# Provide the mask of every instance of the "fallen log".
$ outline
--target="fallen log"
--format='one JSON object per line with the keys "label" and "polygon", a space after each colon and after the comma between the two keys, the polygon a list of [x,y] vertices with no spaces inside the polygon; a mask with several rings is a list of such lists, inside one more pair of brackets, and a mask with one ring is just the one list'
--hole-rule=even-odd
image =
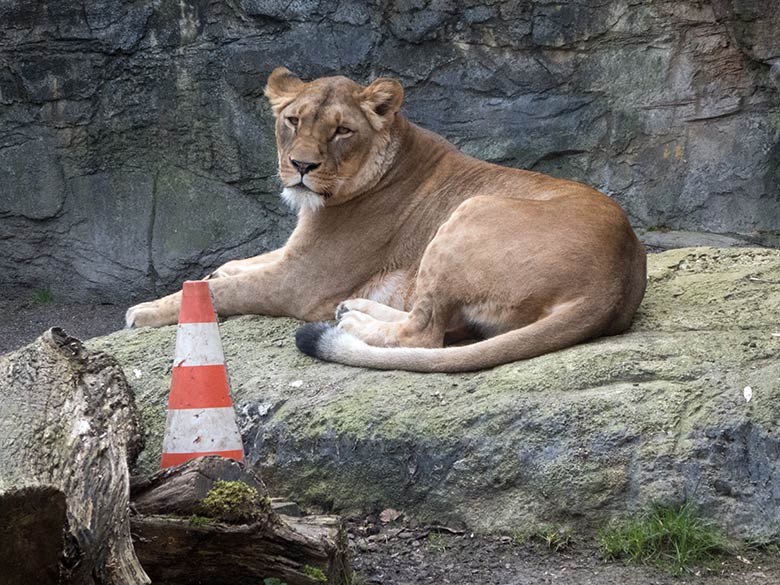
{"label": "fallen log", "polygon": [[120,367],[109,354],[87,351],[80,342],[55,327],[28,346],[0,358],[0,527],[0,573],[3,585],[138,585],[150,583],[134,552],[130,536],[128,468],[141,449],[143,443],[133,397]]}
{"label": "fallen log", "polygon": [[201,458],[159,472],[149,477],[133,479],[132,496],[134,513],[131,522],[137,554],[156,585],[183,585],[195,582],[205,585],[262,585],[265,580],[292,585],[307,585],[326,582],[331,585],[351,583],[345,532],[338,518],[330,516],[289,517],[275,513],[261,481],[240,463],[214,456]]}
{"label": "fallen log", "polygon": [[[148,574],[156,585],[200,585],[284,583],[288,585],[343,584],[351,582],[345,533],[338,518],[329,516],[293,517],[277,514],[261,480],[239,462],[208,456],[141,478],[133,478],[131,498],[128,469],[144,445],[132,393],[119,366],[109,354],[88,351],[80,341],[55,328],[46,332],[32,344],[0,358],[0,581],[4,585],[140,585],[150,583]],[[296,510],[290,502],[278,502],[279,509]]]}

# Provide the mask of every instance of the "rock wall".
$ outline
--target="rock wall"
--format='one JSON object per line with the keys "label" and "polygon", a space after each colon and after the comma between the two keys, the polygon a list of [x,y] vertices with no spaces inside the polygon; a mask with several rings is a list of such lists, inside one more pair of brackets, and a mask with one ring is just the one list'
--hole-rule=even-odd
{"label": "rock wall", "polygon": [[406,114],[415,122],[439,132],[476,157],[585,181],[619,199],[636,226],[747,234],[758,241],[780,233],[780,94],[780,64],[780,14],[773,0],[682,0],[530,1],[406,0],[392,3],[360,0],[227,0],[44,2],[0,0],[0,267],[6,283],[48,288],[58,297],[122,300],[158,295],[228,259],[255,254],[282,244],[295,220],[279,203],[271,116],[261,92],[270,69],[282,63],[305,77],[342,73],[364,81],[380,75],[397,76],[407,88]]}

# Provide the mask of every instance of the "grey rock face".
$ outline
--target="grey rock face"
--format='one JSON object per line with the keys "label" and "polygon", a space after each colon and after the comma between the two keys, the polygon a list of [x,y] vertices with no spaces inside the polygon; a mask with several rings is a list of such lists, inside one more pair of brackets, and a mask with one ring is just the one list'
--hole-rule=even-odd
{"label": "grey rock face", "polygon": [[363,82],[380,75],[398,77],[407,89],[406,115],[480,158],[584,181],[619,199],[637,226],[749,235],[755,241],[775,241],[780,228],[780,95],[769,68],[780,59],[780,13],[772,0],[552,2],[468,1],[403,2],[299,0],[275,0],[126,2],[122,0],[43,3],[3,0],[0,4],[0,265],[5,282],[50,287],[58,297],[128,300],[160,295],[230,259],[259,253],[283,243],[295,220],[279,203],[272,121],[261,92],[271,68],[284,64],[306,78],[343,73]]}
{"label": "grey rock face", "polygon": [[[225,320],[221,333],[247,459],[261,474],[270,491],[306,505],[344,511],[396,508],[430,521],[465,524],[480,531],[510,532],[545,522],[572,523],[587,531],[656,502],[694,501],[730,535],[751,540],[780,538],[780,360],[780,250],[689,248],[649,256],[647,294],[630,332],[479,373],[455,375],[373,371],[314,361],[296,350],[293,339],[296,321],[248,316]],[[89,346],[115,355],[134,390],[148,436],[139,464],[147,472],[159,464],[176,328],[126,330],[89,341]]]}

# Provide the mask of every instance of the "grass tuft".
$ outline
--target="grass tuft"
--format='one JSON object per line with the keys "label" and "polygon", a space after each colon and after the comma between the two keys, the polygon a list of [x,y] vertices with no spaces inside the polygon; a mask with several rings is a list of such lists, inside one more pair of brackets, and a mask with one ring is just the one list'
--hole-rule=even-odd
{"label": "grass tuft", "polygon": [[516,545],[521,545],[533,542],[538,542],[544,544],[548,549],[558,552],[570,548],[573,544],[573,531],[569,526],[556,524],[542,524],[531,530],[521,531],[515,532],[512,536],[512,542]]}
{"label": "grass tuft", "polygon": [[570,527],[562,525],[546,524],[539,527],[535,532],[534,537],[538,540],[545,544],[547,548],[558,552],[572,547],[573,533]]}
{"label": "grass tuft", "polygon": [[698,511],[692,503],[686,503],[680,506],[654,504],[651,509],[637,518],[609,526],[599,534],[599,542],[602,553],[608,559],[622,559],[628,562],[657,564],[678,575],[691,569],[696,566],[710,564],[729,550],[717,527],[700,516]]}
{"label": "grass tuft", "polygon": [[442,553],[447,550],[446,543],[444,537],[439,533],[432,532],[427,536],[425,546],[427,550],[436,553]]}

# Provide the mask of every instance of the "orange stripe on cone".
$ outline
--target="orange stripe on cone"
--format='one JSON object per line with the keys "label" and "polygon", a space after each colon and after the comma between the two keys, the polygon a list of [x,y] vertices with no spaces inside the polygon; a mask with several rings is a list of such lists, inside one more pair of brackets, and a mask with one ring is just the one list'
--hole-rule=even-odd
{"label": "orange stripe on cone", "polygon": [[[215,314],[207,281],[188,281],[183,284],[177,339],[177,358],[179,362],[173,367],[160,468],[171,467],[204,455],[218,455],[240,461],[244,460],[243,447],[230,394],[229,382]],[[196,325],[205,323],[213,326]]]}
{"label": "orange stripe on cone", "polygon": [[219,451],[195,453],[163,453],[160,466],[162,468],[166,468],[176,466],[198,457],[212,455],[217,455],[222,457],[239,461],[243,461],[244,455],[243,450],[235,450],[231,451]]}
{"label": "orange stripe on cone", "polygon": [[232,406],[226,369],[223,363],[222,365],[200,366],[179,366],[173,368],[171,387],[168,404],[168,409],[206,408],[214,408]]}
{"label": "orange stripe on cone", "polygon": [[[185,281],[182,288],[182,294],[183,296],[178,320],[179,324],[188,323],[196,323],[215,322],[217,319],[212,303],[210,290],[207,281]],[[186,304],[184,301],[185,297],[187,300]]]}

